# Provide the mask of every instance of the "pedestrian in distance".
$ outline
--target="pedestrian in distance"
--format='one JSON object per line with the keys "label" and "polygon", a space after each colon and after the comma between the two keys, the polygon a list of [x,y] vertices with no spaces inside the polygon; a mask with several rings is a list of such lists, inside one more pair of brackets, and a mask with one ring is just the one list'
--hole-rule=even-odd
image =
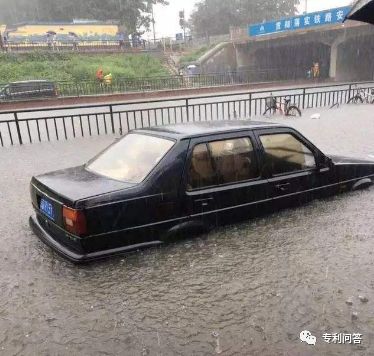
{"label": "pedestrian in distance", "polygon": [[3,42],[3,47],[6,52],[7,52],[9,48],[9,52],[10,50],[10,49],[8,45],[8,32],[6,32],[4,33]]}
{"label": "pedestrian in distance", "polygon": [[312,67],[308,69],[306,73],[307,77],[307,79],[311,79],[312,77],[312,69],[313,71]]}
{"label": "pedestrian in distance", "polygon": [[52,35],[49,33],[47,33],[47,44],[49,49],[52,49]]}
{"label": "pedestrian in distance", "polygon": [[98,81],[100,86],[104,85],[103,84],[104,78],[104,73],[102,67],[100,66],[97,71],[96,73],[96,77]]}
{"label": "pedestrian in distance", "polygon": [[57,45],[57,36],[55,33],[52,37],[52,42],[53,50],[56,51],[58,50]]}
{"label": "pedestrian in distance", "polygon": [[119,44],[119,49],[122,50],[125,46],[125,36],[123,32],[121,32],[118,34]]}
{"label": "pedestrian in distance", "polygon": [[112,74],[110,73],[106,75],[105,75],[103,79],[104,79],[104,82],[107,87],[110,86],[111,86],[113,78]]}
{"label": "pedestrian in distance", "polygon": [[320,67],[319,62],[315,62],[313,65],[313,77],[314,79],[318,79],[320,76]]}

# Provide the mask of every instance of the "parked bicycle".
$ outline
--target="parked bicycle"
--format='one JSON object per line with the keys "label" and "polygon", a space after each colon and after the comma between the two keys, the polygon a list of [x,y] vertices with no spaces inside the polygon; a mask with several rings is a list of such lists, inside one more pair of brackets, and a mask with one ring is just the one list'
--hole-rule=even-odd
{"label": "parked bicycle", "polygon": [[283,103],[276,100],[276,98],[271,95],[271,96],[266,99],[266,109],[263,115],[272,114],[274,114],[278,112],[282,115],[289,116],[301,116],[301,111],[297,105],[293,103],[291,103],[291,99],[289,98],[285,98]]}
{"label": "parked bicycle", "polygon": [[347,104],[357,104],[361,103],[374,104],[374,89],[370,89],[358,88],[357,94],[348,100]]}

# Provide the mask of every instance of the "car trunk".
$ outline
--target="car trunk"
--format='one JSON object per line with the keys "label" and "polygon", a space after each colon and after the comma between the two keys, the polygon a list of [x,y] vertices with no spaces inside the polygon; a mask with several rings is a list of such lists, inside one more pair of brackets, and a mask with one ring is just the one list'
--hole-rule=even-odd
{"label": "car trunk", "polygon": [[31,178],[30,192],[33,205],[37,213],[38,220],[44,227],[55,235],[58,231],[64,228],[63,219],[63,205],[74,209],[78,201],[120,190],[129,188],[134,185],[114,180],[98,175],[86,170],[84,166],[76,167],[57,171]]}

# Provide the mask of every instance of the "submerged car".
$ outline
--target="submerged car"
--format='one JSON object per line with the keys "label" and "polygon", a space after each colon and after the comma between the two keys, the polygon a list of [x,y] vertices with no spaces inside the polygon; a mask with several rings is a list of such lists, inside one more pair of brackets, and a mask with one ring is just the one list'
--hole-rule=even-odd
{"label": "submerged car", "polygon": [[45,80],[32,80],[26,81],[14,82],[6,85],[0,89],[0,100],[17,100],[33,98],[39,98],[56,97],[59,95],[57,85],[53,82]]}
{"label": "submerged car", "polygon": [[85,165],[49,173],[31,178],[31,200],[37,215],[30,217],[30,225],[39,238],[63,256],[74,262],[82,262],[105,257],[148,246],[158,245],[184,235],[221,224],[247,218],[336,193],[368,187],[374,181],[374,162],[340,157],[328,157],[296,130],[282,125],[248,121],[216,121],[198,123],[180,124],[135,130],[116,142]]}

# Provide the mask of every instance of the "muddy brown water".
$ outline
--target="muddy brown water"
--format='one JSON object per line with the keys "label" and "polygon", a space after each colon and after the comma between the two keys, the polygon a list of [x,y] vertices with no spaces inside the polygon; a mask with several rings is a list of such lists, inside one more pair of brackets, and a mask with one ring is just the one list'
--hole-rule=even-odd
{"label": "muddy brown water", "polygon": [[[236,225],[223,227],[203,236],[85,266],[77,267],[63,260],[40,242],[29,230],[27,218],[32,212],[28,191],[28,182],[32,175],[84,162],[111,141],[113,137],[101,137],[92,139],[37,144],[0,150],[1,173],[0,178],[0,355],[306,355],[374,355],[374,189],[346,194]],[[308,111],[302,119],[292,120],[276,119],[296,127],[326,152],[348,154],[359,157],[374,156],[374,123],[371,106],[359,106],[321,112],[321,120],[310,120]],[[325,343],[322,338],[323,333],[362,333],[362,345],[334,345]],[[309,346],[299,340],[301,330],[310,330],[317,338],[317,346]],[[365,295],[369,301],[362,304],[358,295]],[[352,312],[357,312],[357,320],[352,320]],[[348,299],[352,300],[353,306],[345,304]]]}

